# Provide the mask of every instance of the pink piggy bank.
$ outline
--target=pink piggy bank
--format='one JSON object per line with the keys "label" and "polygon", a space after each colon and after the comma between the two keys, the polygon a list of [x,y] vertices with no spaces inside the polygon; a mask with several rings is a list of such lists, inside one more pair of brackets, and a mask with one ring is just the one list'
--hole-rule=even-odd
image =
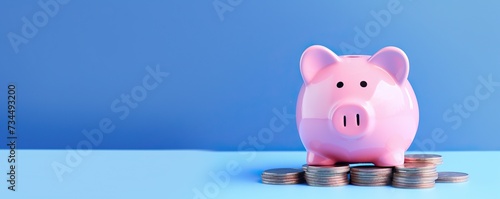
{"label": "pink piggy bank", "polygon": [[404,161],[404,154],[412,142],[417,131],[419,120],[419,113],[418,104],[413,90],[408,80],[409,64],[407,56],[401,49],[394,47],[386,47],[371,56],[361,55],[353,55],[339,56],[325,47],[316,45],[305,50],[300,61],[300,68],[304,83],[298,97],[296,119],[301,140],[307,151],[307,164],[312,165],[332,165],[338,162],[370,162],[378,166],[389,166],[402,165]]}

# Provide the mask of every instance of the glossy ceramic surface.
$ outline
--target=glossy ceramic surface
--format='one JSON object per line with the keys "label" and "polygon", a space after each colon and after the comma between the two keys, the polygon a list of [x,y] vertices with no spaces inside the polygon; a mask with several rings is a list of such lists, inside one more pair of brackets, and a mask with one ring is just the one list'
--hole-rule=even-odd
{"label": "glossy ceramic surface", "polygon": [[401,49],[394,47],[386,47],[380,50],[372,56],[360,55],[339,56],[325,47],[316,45],[305,50],[300,61],[300,69],[304,82],[298,98],[296,119],[301,139],[307,151],[307,163],[311,165],[331,165],[337,162],[371,162],[379,166],[391,166],[403,164],[404,160],[404,153],[412,142],[417,130],[419,119],[419,110],[415,94],[408,80],[409,64],[407,56]]}

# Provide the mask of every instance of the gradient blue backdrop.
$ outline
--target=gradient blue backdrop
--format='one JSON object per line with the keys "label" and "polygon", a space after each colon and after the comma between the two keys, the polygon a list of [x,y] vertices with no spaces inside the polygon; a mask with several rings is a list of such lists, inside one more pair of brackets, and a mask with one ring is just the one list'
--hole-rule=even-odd
{"label": "gradient blue backdrop", "polygon": [[[109,118],[117,128],[111,133],[104,135],[102,142],[92,147],[100,149],[191,149],[236,150],[240,144],[256,137],[275,115],[273,109],[295,113],[296,98],[302,82],[298,63],[303,50],[313,44],[325,45],[339,54],[343,54],[342,45],[355,45],[356,28],[364,30],[366,25],[378,23],[371,13],[386,10],[392,0],[370,1],[258,1],[194,1],[179,0],[123,1],[69,1],[58,10],[39,31],[15,52],[8,37],[9,32],[22,35],[23,16],[31,22],[34,15],[44,9],[38,4],[53,1],[42,0],[38,1],[0,1],[0,114],[1,143],[6,143],[7,84],[13,82],[17,87],[17,113],[18,147],[28,149],[53,149],[76,148],[78,143],[87,140],[82,131],[98,128],[101,118]],[[453,112],[454,105],[474,98],[476,86],[481,86],[480,77],[500,82],[500,1],[463,1],[399,0],[401,12],[391,15],[391,21],[372,37],[367,45],[359,48],[359,54],[372,54],[384,46],[393,45],[402,48],[410,58],[411,68],[409,77],[418,98],[420,109],[420,126],[411,150],[499,150],[500,86],[482,92],[491,94],[463,117]],[[146,66],[157,66],[169,75],[124,119],[119,119],[120,113],[113,112],[110,105],[123,94],[129,94],[133,88],[142,84],[142,79],[148,74]],[[260,143],[264,150],[303,150],[293,119],[267,143]],[[461,122],[444,120],[443,116],[448,110],[452,111],[449,116],[461,117]],[[223,13],[221,19],[213,3],[231,10]],[[433,140],[433,132],[442,134]]]}

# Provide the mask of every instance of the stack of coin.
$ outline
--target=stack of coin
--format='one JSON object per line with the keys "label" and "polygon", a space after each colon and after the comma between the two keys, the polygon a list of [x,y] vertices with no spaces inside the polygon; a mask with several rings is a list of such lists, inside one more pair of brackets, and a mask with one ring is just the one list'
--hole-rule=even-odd
{"label": "stack of coin", "polygon": [[396,166],[394,170],[392,185],[399,188],[431,188],[435,186],[435,181],[438,177],[436,170],[436,165],[431,163],[405,163],[404,165]]}
{"label": "stack of coin", "polygon": [[276,169],[272,169],[266,170],[262,173],[261,178],[262,178],[262,182],[266,184],[276,184],[280,185],[293,184],[298,184],[303,182],[304,180],[304,173],[305,172],[300,169],[284,168],[280,168]]}
{"label": "stack of coin", "polygon": [[350,178],[351,184],[361,186],[383,186],[388,185],[391,183],[392,175],[393,170],[392,167],[386,167],[366,166],[355,166],[357,167],[352,167],[350,170]]}
{"label": "stack of coin", "polygon": [[404,162],[407,163],[431,163],[437,165],[442,164],[443,160],[441,155],[431,154],[407,154],[406,153]]}
{"label": "stack of coin", "polygon": [[308,165],[305,172],[305,179],[308,184],[312,186],[341,186],[349,184],[347,173],[349,172],[350,168],[348,164],[337,164],[332,166],[314,166]]}
{"label": "stack of coin", "polygon": [[370,163],[363,163],[351,164],[351,168],[348,164],[337,164],[333,166],[316,166],[305,164],[302,165],[302,169],[294,169],[286,168],[265,170],[261,175],[263,184],[298,184],[306,181],[309,185],[316,186],[341,186],[349,184],[348,175],[350,171],[350,180],[351,184],[361,186],[382,186],[391,184],[395,187],[402,188],[433,188],[437,182],[453,183],[464,182],[468,181],[468,174],[459,172],[436,172],[436,166],[443,163],[442,155],[430,154],[406,154],[404,165],[393,167],[377,167]]}

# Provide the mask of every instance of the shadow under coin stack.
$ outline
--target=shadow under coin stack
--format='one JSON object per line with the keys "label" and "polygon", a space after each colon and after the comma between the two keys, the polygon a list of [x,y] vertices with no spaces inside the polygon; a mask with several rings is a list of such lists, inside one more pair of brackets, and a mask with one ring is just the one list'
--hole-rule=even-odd
{"label": "shadow under coin stack", "polygon": [[333,166],[307,166],[305,172],[305,178],[307,183],[312,186],[343,186],[349,184],[349,179],[348,181],[347,173],[349,172],[350,168],[348,164],[337,164]]}
{"label": "shadow under coin stack", "polygon": [[383,186],[390,185],[392,177],[393,169],[392,167],[387,167],[365,166],[355,166],[357,167],[352,167],[350,171],[350,178],[351,184],[361,186]]}
{"label": "shadow under coin stack", "polygon": [[303,182],[303,177],[304,173],[305,172],[300,169],[284,168],[280,168],[276,169],[272,169],[266,170],[262,173],[261,177],[263,183],[268,184],[286,185],[287,184],[298,184]]}

